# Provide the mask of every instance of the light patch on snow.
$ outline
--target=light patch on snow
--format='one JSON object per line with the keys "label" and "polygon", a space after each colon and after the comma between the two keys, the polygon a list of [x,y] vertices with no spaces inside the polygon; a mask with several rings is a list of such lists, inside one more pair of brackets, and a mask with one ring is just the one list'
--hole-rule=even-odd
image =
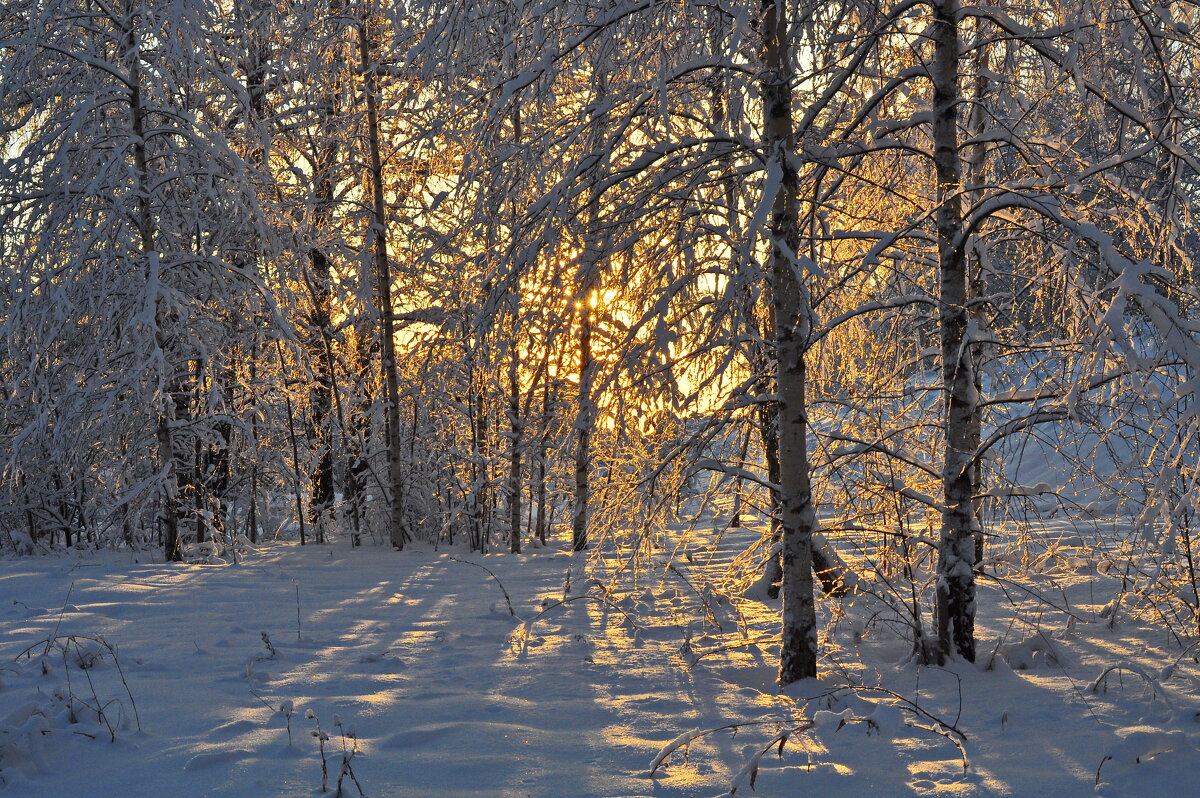
{"label": "light patch on snow", "polygon": [[[884,607],[867,594],[822,603],[821,678],[779,692],[777,678],[779,604],[730,593],[722,574],[759,532],[727,529],[709,556],[670,561],[657,554],[643,571],[608,583],[603,560],[585,572],[580,556],[546,550],[526,556],[455,554],[487,567],[510,595],[518,618],[511,616],[491,576],[416,545],[402,552],[282,546],[247,554],[238,567],[130,564],[127,558],[101,553],[81,564],[53,557],[0,562],[0,583],[21,600],[0,607],[0,767],[7,794],[92,798],[293,796],[319,793],[318,721],[334,779],[346,750],[356,775],[370,796],[673,796],[822,795],[1182,795],[1194,777],[1200,665],[1127,615],[1113,628],[1100,613],[1120,575],[1068,567],[1078,540],[1049,546],[1051,568],[1018,586],[979,583],[979,664],[918,668]],[[114,661],[100,648],[86,646],[42,659],[39,643],[52,635],[102,635],[114,645],[142,724],[139,734]],[[88,676],[111,716],[117,741],[86,710]],[[69,719],[67,679],[79,700],[76,723]],[[695,531],[697,551],[715,541],[704,529]]]}

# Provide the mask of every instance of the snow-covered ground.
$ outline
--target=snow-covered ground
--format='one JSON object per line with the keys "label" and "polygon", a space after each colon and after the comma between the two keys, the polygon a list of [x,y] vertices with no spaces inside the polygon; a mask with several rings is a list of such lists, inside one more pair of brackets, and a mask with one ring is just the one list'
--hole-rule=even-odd
{"label": "snow-covered ground", "polygon": [[[776,607],[720,593],[716,576],[750,533],[730,531],[712,559],[701,547],[637,574],[610,579],[611,560],[589,574],[580,556],[549,550],[520,555],[279,545],[243,554],[238,565],[168,565],[110,553],[0,561],[0,793],[11,796],[90,798],[320,795],[323,777],[316,725],[325,733],[329,794],[335,793],[344,758],[367,796],[688,796],[743,795],[896,796],[934,794],[1038,796],[1200,796],[1200,665],[1176,640],[1125,616],[1112,629],[1099,615],[1113,591],[1086,551],[1044,562],[1032,582],[981,587],[980,663],[918,668],[874,601],[863,597],[824,607],[829,637],[823,678],[780,692],[775,684]],[[341,781],[344,796],[360,794],[348,772]]]}

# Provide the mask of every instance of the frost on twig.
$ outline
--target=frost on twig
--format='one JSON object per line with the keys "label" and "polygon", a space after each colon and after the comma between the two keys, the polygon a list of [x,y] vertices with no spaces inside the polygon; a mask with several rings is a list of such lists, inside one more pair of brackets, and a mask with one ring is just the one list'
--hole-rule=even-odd
{"label": "frost on twig", "polygon": [[[729,731],[734,734],[742,728],[767,725],[782,726],[787,725],[776,719],[733,723],[711,728],[699,728],[683,733],[662,747],[650,762],[648,771],[644,774],[646,778],[654,778],[657,772],[674,753],[682,750],[686,762],[692,742],[711,734],[723,731]],[[734,793],[740,784],[748,778],[752,789],[757,776],[758,766],[762,755],[776,746],[781,757],[786,740],[813,727],[812,722],[806,720],[788,729],[781,729],[766,747],[748,762],[746,766],[731,781],[730,794]]]}

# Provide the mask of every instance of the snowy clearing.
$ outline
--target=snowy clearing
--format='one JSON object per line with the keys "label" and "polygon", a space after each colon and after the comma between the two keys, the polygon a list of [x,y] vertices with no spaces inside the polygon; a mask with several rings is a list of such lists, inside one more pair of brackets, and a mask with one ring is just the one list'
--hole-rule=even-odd
{"label": "snowy clearing", "polygon": [[[1071,604],[1071,614],[1042,611],[1040,631],[989,618],[980,625],[981,664],[917,669],[900,639],[868,622],[870,601],[845,602],[832,621],[822,679],[777,691],[775,644],[765,641],[778,634],[775,606],[723,596],[705,580],[722,561],[677,565],[604,586],[582,574],[579,556],[545,551],[525,555],[276,546],[229,566],[135,563],[128,554],[30,558],[1,562],[0,758],[6,794],[21,796],[287,796],[320,794],[322,775],[316,725],[324,731],[329,793],[334,794],[344,758],[367,796],[625,796],[800,795],[1195,795],[1200,672],[1194,656],[1126,620],[1110,630],[1097,614],[1108,597],[1095,594],[1097,574],[1048,573],[1043,585]],[[993,619],[1015,617],[994,585],[981,589],[981,612]],[[343,795],[358,795],[348,770],[342,778]],[[745,543],[727,532],[729,551]]]}

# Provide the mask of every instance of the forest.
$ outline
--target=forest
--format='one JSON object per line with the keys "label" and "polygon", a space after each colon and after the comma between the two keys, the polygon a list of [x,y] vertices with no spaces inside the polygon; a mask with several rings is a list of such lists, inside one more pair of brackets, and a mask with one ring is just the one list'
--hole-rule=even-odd
{"label": "forest", "polygon": [[[711,661],[756,653],[761,692],[780,698],[820,689],[826,711],[881,725],[832,695],[890,695],[907,719],[953,742],[970,772],[966,729],[890,682],[924,672],[957,673],[959,698],[1000,660],[1025,671],[1052,617],[1085,640],[1136,628],[1137,654],[1074,658],[1097,694],[1118,671],[1125,689],[1168,703],[1168,678],[1200,709],[1200,525],[1200,3],[1187,0],[425,0],[5,0],[0,8],[0,550],[13,577],[89,559],[217,580],[213,567],[305,567],[315,581],[325,551],[348,583],[434,562],[473,584],[463,600],[503,591],[521,658],[539,627],[515,609],[506,584],[542,591],[567,568],[560,603],[581,623],[653,623],[653,591],[676,590],[671,657]],[[74,585],[46,577],[42,662],[59,650],[63,673],[119,657],[97,628],[59,635]],[[1200,746],[1199,713],[1174,705],[1136,762]],[[0,783],[29,753],[27,715],[0,727]],[[693,741],[759,722],[740,717],[646,755],[650,774]],[[846,634],[867,644],[866,669],[889,669],[875,687],[845,669]],[[768,749],[822,728],[794,706]],[[1129,751],[1104,748],[1073,788],[1102,788],[1104,763]],[[762,751],[726,787],[754,789]],[[92,712],[116,741],[116,723],[93,688]],[[777,774],[780,794],[800,789],[803,767]],[[338,795],[354,779],[344,729]],[[295,590],[296,646],[303,642],[300,583]],[[971,788],[1008,795],[984,777]],[[1170,775],[1163,794],[1188,794]],[[272,662],[283,648],[261,633]],[[411,786],[411,795],[459,793]]]}

